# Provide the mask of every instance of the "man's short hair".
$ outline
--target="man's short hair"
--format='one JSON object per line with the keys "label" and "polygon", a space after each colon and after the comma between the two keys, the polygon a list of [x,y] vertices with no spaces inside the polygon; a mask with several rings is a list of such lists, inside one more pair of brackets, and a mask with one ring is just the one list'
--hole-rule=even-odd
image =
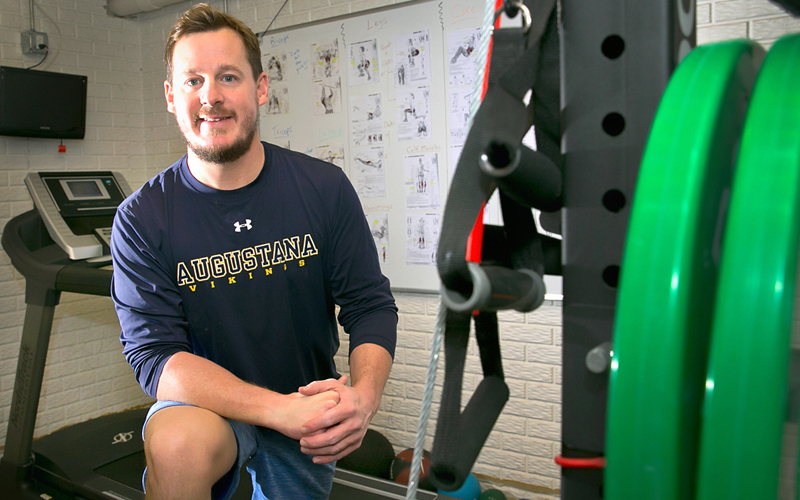
{"label": "man's short hair", "polygon": [[261,61],[261,54],[259,41],[251,29],[239,20],[229,15],[218,11],[206,3],[201,3],[195,5],[184,13],[175,24],[169,33],[166,44],[164,57],[167,73],[167,81],[172,81],[173,66],[172,62],[175,44],[184,36],[197,33],[212,32],[226,28],[233,29],[242,39],[253,74],[256,80],[263,71]]}

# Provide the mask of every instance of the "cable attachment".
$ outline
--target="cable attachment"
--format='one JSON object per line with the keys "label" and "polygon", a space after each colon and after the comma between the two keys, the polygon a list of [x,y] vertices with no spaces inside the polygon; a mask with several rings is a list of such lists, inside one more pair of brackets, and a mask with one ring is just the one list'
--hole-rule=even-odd
{"label": "cable attachment", "polygon": [[526,35],[530,28],[532,20],[530,12],[527,6],[519,0],[506,0],[501,8],[495,12],[494,22],[495,20],[495,23],[501,14],[505,13],[507,17],[512,18],[516,17],[517,13],[522,12],[522,27],[524,28]]}
{"label": "cable attachment", "polygon": [[481,171],[495,180],[500,190],[522,206],[547,211],[559,210],[563,204],[562,196],[563,184],[561,171],[550,158],[521,144],[514,145],[493,138],[480,156],[479,163]]}
{"label": "cable attachment", "polygon": [[467,265],[472,278],[472,293],[468,296],[463,295],[442,285],[442,300],[449,309],[461,313],[468,313],[476,310],[493,312],[503,310],[513,309],[522,312],[529,312],[535,310],[543,303],[546,290],[542,277],[531,269],[510,269],[505,267],[480,264],[468,261]]}
{"label": "cable attachment", "polygon": [[[447,310],[445,322],[445,376],[428,477],[436,488],[445,491],[454,491],[460,488],[469,474],[480,452],[511,394],[504,378],[499,341],[499,332],[496,313],[483,312],[477,315]],[[471,322],[474,322],[475,333],[484,377],[462,410],[462,390],[467,351],[469,343]]]}
{"label": "cable attachment", "polygon": [[481,155],[479,160],[479,164],[483,172],[494,177],[503,177],[512,173],[516,169],[520,162],[521,156],[521,149],[499,141],[492,141]]}

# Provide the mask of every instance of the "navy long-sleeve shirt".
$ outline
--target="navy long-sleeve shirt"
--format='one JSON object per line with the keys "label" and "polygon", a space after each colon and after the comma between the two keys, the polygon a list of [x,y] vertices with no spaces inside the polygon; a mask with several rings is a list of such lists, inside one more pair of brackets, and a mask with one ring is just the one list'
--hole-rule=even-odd
{"label": "navy long-sleeve shirt", "polygon": [[121,326],[123,351],[144,391],[154,398],[163,366],[171,355],[185,350],[213,361],[245,381],[285,394],[312,381],[338,376],[333,358],[340,344],[333,305],[340,305],[339,321],[350,336],[350,350],[366,342],[383,346],[393,357],[396,339],[397,310],[386,278],[381,274],[374,243],[357,196],[342,170],[330,164],[265,143],[265,164],[256,181],[232,192],[216,190],[197,182],[188,169],[186,156],[143,186],[118,208],[111,237],[114,268],[112,295]]}

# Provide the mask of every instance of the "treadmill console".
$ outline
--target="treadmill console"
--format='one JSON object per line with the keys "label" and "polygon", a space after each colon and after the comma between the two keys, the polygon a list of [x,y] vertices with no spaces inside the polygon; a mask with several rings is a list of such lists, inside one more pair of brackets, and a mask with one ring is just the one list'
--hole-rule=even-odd
{"label": "treadmill console", "polygon": [[132,191],[120,173],[114,172],[40,172],[28,174],[25,179],[25,183],[51,237],[69,256],[73,260],[78,260],[101,257],[108,254],[112,222],[118,206]]}

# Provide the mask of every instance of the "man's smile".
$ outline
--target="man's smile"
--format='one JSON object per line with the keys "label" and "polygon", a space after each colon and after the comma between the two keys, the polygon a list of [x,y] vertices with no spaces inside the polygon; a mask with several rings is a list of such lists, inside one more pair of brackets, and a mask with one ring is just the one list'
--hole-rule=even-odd
{"label": "man's smile", "polygon": [[226,121],[232,119],[236,116],[235,113],[228,115],[197,115],[195,118],[195,124],[199,124],[203,122],[210,123],[216,123]]}

